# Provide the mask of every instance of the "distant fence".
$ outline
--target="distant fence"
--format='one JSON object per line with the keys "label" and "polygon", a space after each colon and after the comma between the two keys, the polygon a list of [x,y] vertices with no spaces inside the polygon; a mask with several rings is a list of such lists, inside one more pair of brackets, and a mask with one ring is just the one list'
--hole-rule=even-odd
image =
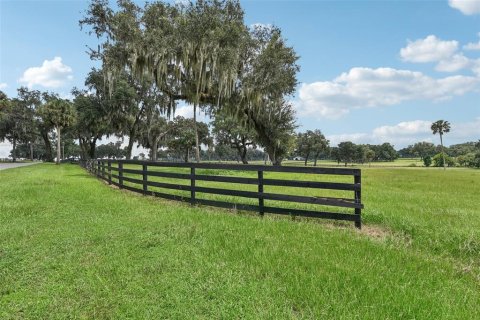
{"label": "distant fence", "polygon": [[[158,162],[131,160],[106,160],[102,159],[83,162],[79,163],[93,174],[111,184],[130,191],[175,200],[185,201],[189,203],[257,212],[262,215],[266,213],[270,213],[340,220],[353,221],[357,228],[361,228],[361,211],[363,207],[361,200],[361,169],[278,166],[248,165],[227,164]],[[264,192],[264,186],[273,186],[350,191],[354,194],[352,198],[324,197],[271,193]],[[329,175],[338,176],[353,176],[353,183],[292,180],[280,179],[270,179],[264,178],[264,172],[272,172],[289,173],[295,178],[295,174]],[[339,207],[347,209],[354,209],[352,213],[322,211],[299,209],[277,206],[265,206],[265,200],[270,200],[308,204],[321,205],[331,207]],[[236,203],[207,199],[201,199],[196,196],[200,194],[210,194],[241,197],[257,199],[257,205]],[[233,184],[256,185],[256,191],[248,191],[231,189],[221,188],[206,187],[196,185],[196,181],[224,182]],[[197,174],[196,169],[229,170],[247,172],[256,172],[256,178],[206,174]],[[191,192],[189,197],[149,190],[149,187],[187,191]],[[161,177],[171,179],[189,180],[189,185],[152,181],[148,177]],[[190,169],[190,173],[166,172],[150,170],[157,167],[175,169],[181,168]],[[141,169],[124,168],[124,165],[139,165]],[[141,186],[139,188],[124,184],[125,182]]]}

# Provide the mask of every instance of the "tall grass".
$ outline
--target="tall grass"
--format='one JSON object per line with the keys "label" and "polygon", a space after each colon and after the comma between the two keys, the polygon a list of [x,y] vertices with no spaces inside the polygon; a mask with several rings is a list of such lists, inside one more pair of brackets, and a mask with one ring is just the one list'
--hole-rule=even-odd
{"label": "tall grass", "polygon": [[111,188],[76,166],[68,165],[45,165],[0,171],[0,319],[38,319],[205,318],[287,319],[292,318],[379,319],[474,319],[480,312],[480,283],[477,269],[467,262],[475,257],[476,240],[480,218],[476,210],[479,172],[467,170],[441,172],[415,169],[373,169],[364,171],[365,218],[368,226],[360,233],[352,227],[341,228],[325,223],[266,216],[262,218],[146,197]]}

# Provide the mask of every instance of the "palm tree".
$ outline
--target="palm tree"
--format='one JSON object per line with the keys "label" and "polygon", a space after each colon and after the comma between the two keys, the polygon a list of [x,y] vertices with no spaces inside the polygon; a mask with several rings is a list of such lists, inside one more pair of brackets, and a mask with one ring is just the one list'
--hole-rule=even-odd
{"label": "palm tree", "polygon": [[445,155],[444,150],[443,141],[442,137],[444,133],[446,133],[450,132],[450,123],[447,121],[441,120],[439,120],[431,124],[431,129],[434,135],[438,133],[440,137],[442,151],[443,165],[445,171]]}

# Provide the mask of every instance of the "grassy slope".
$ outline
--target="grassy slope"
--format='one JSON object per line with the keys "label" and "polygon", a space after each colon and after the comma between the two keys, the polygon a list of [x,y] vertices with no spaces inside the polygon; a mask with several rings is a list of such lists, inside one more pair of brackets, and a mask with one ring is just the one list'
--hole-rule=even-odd
{"label": "grassy slope", "polygon": [[[415,171],[414,179],[408,169],[374,169],[365,171],[366,222],[386,225],[399,232],[404,229],[405,237],[389,236],[376,239],[349,228],[342,229],[319,223],[229,214],[224,211],[205,208],[192,208],[186,205],[148,198],[109,188],[75,166],[39,165],[0,172],[0,318],[162,318],[190,318],[193,314],[199,318],[360,318],[447,318],[468,319],[479,313],[480,285],[474,271],[464,266],[478,251],[478,227],[480,218],[475,210],[479,171]],[[445,189],[432,189],[432,182],[443,182],[447,182]]]}

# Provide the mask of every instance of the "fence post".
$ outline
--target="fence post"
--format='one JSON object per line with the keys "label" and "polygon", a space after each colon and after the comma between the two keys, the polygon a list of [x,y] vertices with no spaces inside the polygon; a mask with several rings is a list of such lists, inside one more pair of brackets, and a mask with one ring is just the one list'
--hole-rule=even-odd
{"label": "fence post", "polygon": [[123,163],[119,162],[118,165],[119,186],[119,188],[122,188],[123,186]]}
{"label": "fence post", "polygon": [[[355,191],[355,203],[361,203],[361,171],[359,174],[354,176],[354,183],[359,185],[360,187],[356,190]],[[355,221],[355,226],[356,228],[361,229],[361,224],[362,226],[361,219],[361,208],[355,208],[355,215],[358,215],[358,219],[359,220]]]}
{"label": "fence post", "polygon": [[147,164],[143,164],[142,168],[143,180],[143,194],[146,195],[147,195],[148,190],[147,189]]}
{"label": "fence post", "polygon": [[97,163],[96,164],[97,169],[96,174],[98,176],[100,176],[100,160],[96,160]]}
{"label": "fence post", "polygon": [[107,165],[108,163],[108,182],[110,186],[112,183],[111,168],[111,160],[108,160]]}
{"label": "fence post", "polygon": [[105,174],[106,170],[105,161],[102,160],[102,178],[105,179],[106,177],[106,172]]}
{"label": "fence post", "polygon": [[258,173],[258,188],[259,198],[258,196],[259,204],[259,213],[262,217],[264,214],[264,201],[263,194],[264,190],[263,179],[263,171],[259,170]]}
{"label": "fence post", "polygon": [[195,205],[195,173],[195,169],[192,164],[190,176],[191,182],[191,197],[190,202],[192,206]]}

